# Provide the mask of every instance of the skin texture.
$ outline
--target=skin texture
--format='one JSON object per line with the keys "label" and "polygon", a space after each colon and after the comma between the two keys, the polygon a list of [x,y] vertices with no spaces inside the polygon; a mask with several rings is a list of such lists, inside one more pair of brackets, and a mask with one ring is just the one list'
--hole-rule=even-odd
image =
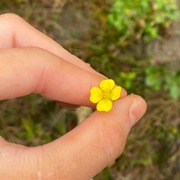
{"label": "skin texture", "polygon": [[[52,142],[42,146],[32,147],[27,147],[7,142],[7,141],[0,137],[0,179],[8,179],[19,180],[24,179],[29,180],[44,179],[57,180],[62,179],[69,180],[73,179],[84,180],[92,178],[94,176],[119,156],[123,151],[130,128],[142,117],[146,110],[146,103],[140,96],[134,95],[127,96],[124,89],[120,99],[113,103],[113,108],[109,113],[99,112],[95,112],[78,126],[62,137]],[[31,93],[38,93],[46,97],[59,101],[68,106],[75,105],[83,105],[92,107],[94,106],[89,100],[89,91],[92,86],[98,86],[101,80],[106,78],[91,68],[90,66],[71,54],[58,44],[51,39],[35,29],[21,18],[13,14],[5,14],[0,16],[0,96],[0,100],[4,100],[27,95]]]}

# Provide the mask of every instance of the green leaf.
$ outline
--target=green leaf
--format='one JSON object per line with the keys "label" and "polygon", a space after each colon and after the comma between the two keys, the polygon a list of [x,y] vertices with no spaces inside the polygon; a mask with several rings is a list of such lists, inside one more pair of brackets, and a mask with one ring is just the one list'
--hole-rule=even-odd
{"label": "green leaf", "polygon": [[132,80],[136,78],[136,73],[135,72],[131,72],[128,74],[128,78]]}
{"label": "green leaf", "polygon": [[180,90],[177,85],[173,85],[170,90],[170,94],[173,99],[177,100],[180,96]]}
{"label": "green leaf", "polygon": [[162,84],[162,80],[157,78],[158,77],[152,75],[147,77],[145,82],[147,83],[145,84],[151,87],[156,90],[160,90]]}

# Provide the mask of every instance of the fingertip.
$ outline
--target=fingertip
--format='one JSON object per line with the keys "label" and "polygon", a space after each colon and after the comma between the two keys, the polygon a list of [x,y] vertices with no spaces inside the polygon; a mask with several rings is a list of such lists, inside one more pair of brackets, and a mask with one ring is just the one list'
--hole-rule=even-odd
{"label": "fingertip", "polygon": [[122,89],[120,98],[121,97],[122,98],[126,96],[127,96],[127,92],[123,87]]}
{"label": "fingertip", "polygon": [[[142,116],[146,109],[146,104],[144,100],[139,96],[135,95],[129,95],[114,102],[112,110],[108,112],[95,112],[86,119],[80,125],[64,136],[51,143],[49,143],[46,147],[48,151],[52,156],[51,159],[57,159],[57,155],[62,154],[58,158],[67,160],[64,164],[65,168],[69,164],[68,160],[71,160],[73,163],[73,168],[70,169],[72,173],[70,174],[66,171],[63,173],[71,178],[78,179],[80,178],[81,169],[78,168],[83,164],[83,176],[81,173],[81,178],[86,179],[95,176],[98,172],[104,168],[111,162],[117,158],[123,151],[126,143],[127,136],[130,130],[132,125],[139,120]],[[53,161],[54,165],[58,166],[59,161]],[[127,91],[123,91],[123,95],[125,95]],[[56,149],[57,154],[56,154],[54,149]],[[132,119],[136,121],[131,122]]]}
{"label": "fingertip", "polygon": [[129,109],[129,114],[131,125],[132,126],[133,126],[139,121],[146,111],[147,109],[147,105],[145,101],[142,97],[135,95],[133,96],[133,100],[131,105]]}

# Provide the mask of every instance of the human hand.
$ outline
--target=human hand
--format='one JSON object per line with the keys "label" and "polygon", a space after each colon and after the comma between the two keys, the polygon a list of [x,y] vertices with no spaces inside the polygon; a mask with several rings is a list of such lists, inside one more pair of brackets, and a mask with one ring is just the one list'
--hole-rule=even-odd
{"label": "human hand", "polygon": [[[76,179],[80,180],[89,179],[93,177],[105,167],[119,156],[123,151],[130,128],[142,117],[146,109],[146,103],[142,98],[136,95],[127,96],[124,89],[121,96],[122,98],[113,103],[113,108],[109,113],[95,112],[78,126],[62,137],[52,142],[42,146],[34,147],[27,147],[8,142],[0,137],[0,161],[1,165],[0,174],[0,179],[11,179],[16,180],[27,179],[63,179],[67,180]],[[66,104],[93,106],[89,99],[89,92],[91,87],[99,85],[99,83],[104,77],[91,68],[91,67],[76,57],[72,55],[55,42],[35,29],[18,16],[11,14],[0,15],[0,96],[0,100],[8,99],[26,95],[32,93],[38,93],[49,98],[59,101]]]}

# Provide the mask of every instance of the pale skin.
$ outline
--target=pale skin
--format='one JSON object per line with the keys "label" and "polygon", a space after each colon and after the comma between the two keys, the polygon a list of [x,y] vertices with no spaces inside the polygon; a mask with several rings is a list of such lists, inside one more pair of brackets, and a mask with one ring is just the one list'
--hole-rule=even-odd
{"label": "pale skin", "polygon": [[[122,152],[125,146],[126,140],[132,126],[142,117],[146,110],[146,103],[139,95],[127,95],[123,89],[121,98],[113,103],[113,108],[109,113],[101,112],[94,112],[77,127],[62,137],[52,142],[42,146],[32,147],[28,147],[8,142],[0,136],[0,179],[27,180],[45,179],[60,180],[58,179],[69,180],[75,179],[82,180],[88,180],[100,172],[104,168],[117,158]],[[91,87],[98,86],[101,80],[106,77],[93,70],[90,66],[71,54],[54,41],[34,28],[17,15],[9,14],[0,15],[0,100],[4,100],[27,95],[31,93],[36,93],[70,106],[83,105],[93,107],[95,106],[89,101],[89,91]]]}

